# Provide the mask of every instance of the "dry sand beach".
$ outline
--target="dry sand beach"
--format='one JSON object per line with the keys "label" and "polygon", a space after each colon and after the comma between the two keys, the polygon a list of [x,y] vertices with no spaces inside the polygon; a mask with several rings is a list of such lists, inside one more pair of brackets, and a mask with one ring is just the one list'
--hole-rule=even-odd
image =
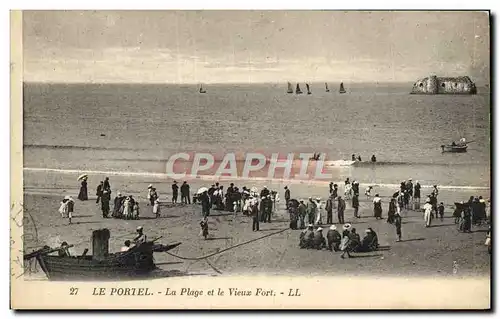
{"label": "dry sand beach", "polygon": [[[194,262],[159,253],[154,257],[164,272],[156,273],[160,277],[164,275],[194,275],[217,276],[245,274],[288,275],[346,275],[353,276],[370,274],[380,276],[479,276],[488,281],[490,276],[490,257],[484,244],[488,226],[473,227],[471,234],[459,233],[452,217],[453,201],[466,200],[471,194],[487,196],[488,190],[456,190],[442,189],[438,200],[446,202],[445,221],[434,220],[432,228],[425,228],[421,212],[411,211],[403,218],[403,242],[396,242],[395,227],[383,220],[377,221],[373,218],[372,205],[364,196],[360,196],[361,220],[354,220],[352,207],[347,203],[346,218],[362,235],[367,227],[371,227],[378,233],[381,250],[368,253],[356,253],[354,258],[341,260],[339,253],[298,249],[299,230],[288,230],[225,252],[208,259],[219,273],[203,260]],[[84,202],[75,199],[78,192],[76,176],[69,174],[41,173],[25,172],[25,208],[35,223],[38,243],[47,243],[54,246],[64,241],[74,245],[73,252],[79,254],[86,248],[91,249],[91,230],[107,227],[111,230],[110,250],[119,250],[125,240],[133,238],[136,227],[142,225],[149,237],[163,236],[162,243],[183,242],[172,253],[184,257],[199,257],[288,227],[288,217],[282,201],[271,223],[261,223],[261,232],[251,232],[251,218],[240,214],[212,210],[209,220],[210,240],[204,240],[200,235],[201,206],[197,205],[170,205],[170,181],[148,178],[115,176],[110,178],[114,196],[118,190],[125,194],[132,194],[140,200],[141,220],[103,219],[94,196]],[[310,196],[325,196],[329,187],[322,185],[291,185],[292,197],[303,198]],[[162,217],[155,220],[146,199],[146,186],[152,182],[158,189],[162,205]],[[72,226],[57,213],[59,202],[64,195],[72,195],[76,202],[74,218]],[[390,188],[380,188],[376,191],[384,198],[384,216],[386,216],[388,198],[394,191]],[[102,176],[89,175],[89,194],[93,195],[93,188]],[[191,181],[192,192],[202,185],[209,186],[209,182]],[[268,187],[280,190],[283,199],[283,184],[267,183]],[[264,182],[248,182],[235,185],[262,187]],[[28,240],[24,247],[35,246],[35,242]],[[34,230],[30,225],[25,231],[33,234]],[[424,188],[423,195],[431,191]],[[221,181],[224,186],[230,183]]]}

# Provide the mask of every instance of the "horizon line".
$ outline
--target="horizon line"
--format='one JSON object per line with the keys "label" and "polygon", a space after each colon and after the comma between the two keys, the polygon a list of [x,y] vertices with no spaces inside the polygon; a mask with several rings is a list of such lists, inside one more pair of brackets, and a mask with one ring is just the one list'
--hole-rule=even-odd
{"label": "horizon line", "polygon": [[322,84],[327,83],[337,83],[372,84],[383,84],[388,83],[392,84],[405,83],[412,83],[416,80],[396,81],[372,81],[366,80],[360,81],[356,80],[352,80],[330,81],[326,80],[304,81],[270,81],[242,82],[238,81],[230,82],[183,82],[179,83],[169,82],[138,82],[130,81],[132,82],[118,81],[70,81],[66,82],[60,81],[27,81],[23,80],[22,83],[27,84],[141,84],[164,85],[215,85],[240,84],[281,84],[294,83],[305,84],[318,83]]}

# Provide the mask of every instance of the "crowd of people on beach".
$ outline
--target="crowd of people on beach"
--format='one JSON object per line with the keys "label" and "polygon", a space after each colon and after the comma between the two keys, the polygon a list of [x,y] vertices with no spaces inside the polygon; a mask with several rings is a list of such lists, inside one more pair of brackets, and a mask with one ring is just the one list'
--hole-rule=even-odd
{"label": "crowd of people on beach", "polygon": [[[326,249],[334,251],[340,250],[348,254],[354,251],[367,251],[375,249],[378,245],[378,238],[374,230],[370,227],[366,230],[366,236],[361,240],[353,227],[345,221],[346,202],[350,203],[355,219],[361,218],[359,211],[360,191],[358,181],[347,178],[344,182],[344,197],[340,196],[338,184],[331,182],[329,186],[329,195],[324,203],[321,198],[310,197],[306,200],[292,198],[290,189],[286,185],[284,189],[285,209],[289,216],[289,227],[293,230],[302,230],[298,247],[310,249]],[[260,223],[271,223],[280,201],[278,190],[269,190],[266,185],[259,191],[256,187],[248,188],[244,186],[240,189],[232,183],[226,190],[217,182],[209,188],[203,187],[193,194],[193,204],[201,204],[200,236],[208,238],[208,220],[211,210],[219,210],[242,214],[252,218],[252,231],[260,231]],[[402,181],[398,190],[389,198],[386,222],[395,226],[397,241],[402,241],[402,220],[409,210],[423,211],[423,222],[426,227],[431,227],[434,219],[443,221],[445,209],[444,203],[438,201],[439,191],[437,185],[433,185],[432,190],[426,197],[424,205],[420,208],[422,186],[410,178],[406,181]],[[491,214],[486,213],[489,206],[483,198],[471,196],[468,202],[456,202],[453,216],[460,232],[471,232],[472,225],[480,225],[483,221],[490,222]],[[125,219],[139,219],[139,202],[131,195],[123,196],[119,191],[114,200],[114,205],[111,217]],[[108,176],[98,186],[96,192],[96,203],[101,202],[102,218],[108,218],[110,211],[111,187]],[[373,217],[377,220],[383,219],[383,198],[377,193],[372,197],[373,185],[369,185],[364,192],[365,198],[373,203]],[[191,204],[191,193],[189,185],[185,180],[179,188],[177,181],[173,181],[171,204],[177,204],[178,194],[180,189],[182,204]],[[147,189],[148,206],[152,207],[152,212],[156,218],[161,217],[161,206],[157,190],[151,183]],[[71,219],[74,211],[74,200],[67,195],[61,203],[59,211],[62,217]],[[87,191],[87,176],[83,176],[79,196],[79,200],[88,200]],[[334,213],[336,213],[336,223],[343,225],[342,235],[337,231],[334,220]],[[330,225],[326,239],[322,235],[323,225]],[[326,221],[323,219],[326,213]]]}

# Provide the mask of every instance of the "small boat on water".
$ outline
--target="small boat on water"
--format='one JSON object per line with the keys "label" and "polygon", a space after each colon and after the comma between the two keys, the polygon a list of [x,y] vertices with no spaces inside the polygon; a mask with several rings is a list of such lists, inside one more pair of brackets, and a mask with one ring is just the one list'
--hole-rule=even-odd
{"label": "small boat on water", "polygon": [[296,89],[295,93],[298,94],[302,94],[302,92],[298,83],[297,82]]}
{"label": "small boat on water", "polygon": [[466,145],[475,141],[469,141],[467,142],[465,138],[461,138],[459,142],[458,143],[454,142],[448,145],[441,145],[442,150],[443,154],[444,152],[459,153],[463,153],[467,152],[468,145]]}
{"label": "small boat on water", "polygon": [[344,87],[343,82],[340,83],[339,93],[341,94],[346,93],[346,91]]}
{"label": "small boat on water", "polygon": [[307,94],[309,95],[313,93],[311,92],[309,84],[306,83]]}
{"label": "small boat on water", "polygon": [[169,245],[155,244],[154,242],[160,238],[151,241],[147,241],[133,246],[128,250],[123,252],[111,253],[107,253],[109,242],[109,230],[105,229],[93,231],[92,243],[93,245],[93,255],[86,256],[87,248],[81,256],[69,256],[68,249],[73,245],[62,246],[58,248],[53,248],[46,246],[33,252],[24,255],[24,260],[35,258],[46,275],[49,280],[82,279],[92,280],[93,279],[114,279],[131,277],[135,277],[148,274],[157,268],[154,262],[153,256],[153,252],[165,252],[178,246],[182,243],[177,243]]}
{"label": "small boat on water", "polygon": [[204,86],[200,85],[199,92],[199,93],[203,93],[201,94],[206,93],[206,90],[202,87]]}
{"label": "small boat on water", "polygon": [[289,82],[288,83],[287,93],[289,94],[292,94],[293,92],[293,88],[291,83]]}
{"label": "small boat on water", "polygon": [[330,92],[328,85],[328,83],[325,83],[325,90],[326,92]]}
{"label": "small boat on water", "polygon": [[467,152],[468,145],[441,145],[442,150],[443,154],[444,152],[459,153],[463,153]]}

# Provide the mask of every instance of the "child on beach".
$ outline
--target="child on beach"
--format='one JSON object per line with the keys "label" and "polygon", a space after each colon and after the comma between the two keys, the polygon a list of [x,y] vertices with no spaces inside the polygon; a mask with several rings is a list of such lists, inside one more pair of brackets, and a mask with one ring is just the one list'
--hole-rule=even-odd
{"label": "child on beach", "polygon": [[443,221],[444,217],[444,208],[445,210],[443,202],[441,202],[438,207],[438,213],[441,221]]}
{"label": "child on beach", "polygon": [[200,224],[201,230],[200,235],[204,237],[205,241],[207,239],[209,234],[208,229],[208,219],[209,218],[205,217],[201,220]]}
{"label": "child on beach", "polygon": [[60,202],[60,206],[58,210],[58,211],[61,215],[62,218],[67,218],[68,216],[68,209],[67,205],[69,198],[68,196],[65,196],[63,200]]}
{"label": "child on beach", "polygon": [[158,199],[157,199],[154,201],[153,212],[154,213],[156,218],[159,218],[160,216],[161,211],[160,207],[160,203]]}

